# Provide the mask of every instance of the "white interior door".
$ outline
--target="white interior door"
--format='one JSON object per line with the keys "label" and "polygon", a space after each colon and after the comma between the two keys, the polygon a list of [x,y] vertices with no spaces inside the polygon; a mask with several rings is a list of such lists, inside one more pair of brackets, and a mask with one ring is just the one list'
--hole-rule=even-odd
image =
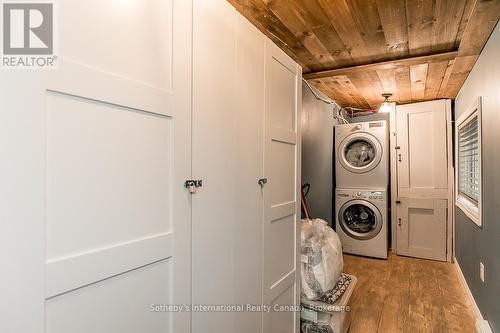
{"label": "white interior door", "polygon": [[392,118],[396,123],[393,127],[396,131],[396,143],[391,145],[395,153],[392,165],[397,167],[397,197],[392,201],[395,205],[394,209],[396,213],[393,226],[396,233],[395,245],[398,254],[437,260],[447,260],[450,250],[450,243],[451,218],[447,213],[451,200],[451,185],[450,178],[453,173],[451,162],[451,143],[450,118],[451,108],[449,100],[439,100],[427,102],[396,106],[396,116]]}
{"label": "white interior door", "polygon": [[57,39],[59,43],[59,69],[43,71],[2,71],[0,82],[2,119],[0,123],[2,162],[0,199],[2,219],[0,237],[3,267],[2,288],[0,331],[8,333],[27,332],[65,333],[181,332],[190,332],[190,313],[154,312],[153,304],[190,304],[190,254],[190,196],[182,185],[190,176],[191,4],[187,1],[61,1],[57,3]]}
{"label": "white interior door", "polygon": [[400,197],[417,197],[426,198],[441,197],[446,198],[448,194],[448,141],[446,104],[448,100],[441,100],[397,106],[397,143],[400,148],[396,154],[398,154],[398,192]]}
{"label": "white interior door", "polygon": [[[193,176],[203,180],[203,186],[193,196],[193,305],[218,305],[253,304],[258,305],[262,303],[262,224],[263,206],[262,191],[258,181],[263,175],[264,95],[264,76],[265,36],[240,15],[226,0],[195,0],[194,10],[193,155]],[[217,311],[209,309],[203,312],[193,311],[193,331],[198,333],[227,332],[256,333],[262,331],[262,312]]]}
{"label": "white interior door", "polygon": [[[298,161],[300,161],[298,140],[301,98],[301,68],[275,45],[269,41],[266,50],[266,75],[265,150],[264,169],[269,182],[264,188],[264,283],[263,298],[264,304],[274,307],[281,305],[295,305],[300,302],[298,294],[297,280],[298,274],[297,254],[299,234],[299,214],[300,206],[297,199],[299,194],[300,170],[298,170]],[[264,332],[275,333],[285,333],[298,332],[298,313],[291,311],[274,311],[264,316]]]}
{"label": "white interior door", "polygon": [[398,254],[436,260],[446,261],[446,253],[447,207],[447,200],[443,199],[421,199],[401,198],[397,208],[398,227],[397,231],[398,235],[397,250]]}

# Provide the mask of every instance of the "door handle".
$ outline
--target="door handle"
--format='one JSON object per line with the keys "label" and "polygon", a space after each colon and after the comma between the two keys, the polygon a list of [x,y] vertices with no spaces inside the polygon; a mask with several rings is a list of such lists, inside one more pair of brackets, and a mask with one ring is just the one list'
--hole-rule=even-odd
{"label": "door handle", "polygon": [[198,188],[202,187],[202,180],[186,180],[184,184],[185,188],[187,188],[191,194],[192,194],[196,193],[197,189]]}
{"label": "door handle", "polygon": [[402,154],[398,154],[398,161],[401,162],[402,162]]}
{"label": "door handle", "polygon": [[261,186],[265,185],[266,183],[267,185],[268,179],[266,178],[262,178],[258,180],[258,184]]}
{"label": "door handle", "polygon": [[398,218],[398,226],[401,226],[402,224],[402,219],[400,218]]}

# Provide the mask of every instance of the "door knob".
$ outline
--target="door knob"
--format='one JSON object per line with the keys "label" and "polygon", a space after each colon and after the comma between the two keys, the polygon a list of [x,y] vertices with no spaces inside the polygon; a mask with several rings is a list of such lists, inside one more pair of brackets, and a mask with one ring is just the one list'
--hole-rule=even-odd
{"label": "door knob", "polygon": [[266,184],[267,184],[268,180],[267,178],[262,178],[258,180],[258,184],[262,186]]}
{"label": "door knob", "polygon": [[398,218],[398,226],[401,226],[402,224],[402,219],[400,218]]}

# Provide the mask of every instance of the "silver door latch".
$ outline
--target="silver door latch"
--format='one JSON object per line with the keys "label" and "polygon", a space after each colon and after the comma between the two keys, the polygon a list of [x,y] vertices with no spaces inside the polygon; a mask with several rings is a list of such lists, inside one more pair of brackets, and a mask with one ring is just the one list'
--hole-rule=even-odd
{"label": "silver door latch", "polygon": [[258,180],[258,184],[262,186],[266,184],[267,184],[268,180],[267,178],[262,178]]}
{"label": "silver door latch", "polygon": [[196,193],[197,188],[202,187],[202,180],[186,180],[184,184],[185,188],[189,189],[189,192],[192,193]]}

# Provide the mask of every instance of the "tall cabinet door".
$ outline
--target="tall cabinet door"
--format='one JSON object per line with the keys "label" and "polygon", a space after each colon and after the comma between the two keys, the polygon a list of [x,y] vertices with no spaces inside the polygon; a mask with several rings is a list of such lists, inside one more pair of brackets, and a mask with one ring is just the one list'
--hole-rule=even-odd
{"label": "tall cabinet door", "polygon": [[394,229],[396,233],[396,249],[398,254],[437,260],[447,260],[447,256],[450,252],[451,236],[451,218],[447,213],[451,200],[451,193],[450,189],[453,185],[451,179],[453,172],[451,162],[451,133],[450,129],[451,109],[449,100],[438,100],[434,101],[397,106],[396,111],[395,124],[390,124],[396,130],[396,141],[393,159],[397,169],[397,183],[391,186],[397,186],[397,197],[392,200],[396,212]]}
{"label": "tall cabinet door", "polygon": [[448,144],[446,100],[441,100],[405,105],[397,107],[397,143],[400,148],[396,153],[398,157],[398,194],[402,197],[419,197],[424,198],[441,197],[446,198],[448,191]]}
{"label": "tall cabinet door", "polygon": [[135,1],[125,4],[111,0],[57,1],[58,68],[44,71],[2,71],[0,77],[1,141],[0,238],[2,271],[9,273],[1,274],[0,332],[81,333],[190,332],[190,314],[159,311],[153,304],[190,304],[191,239],[190,230],[190,197],[182,184],[190,176],[191,24],[191,4],[187,1]]}
{"label": "tall cabinet door", "polygon": [[[193,177],[203,180],[203,185],[193,196],[193,304],[204,305],[262,304],[262,273],[263,195],[258,180],[263,177],[264,95],[265,36],[240,15],[226,0],[194,0],[193,107]],[[262,331],[262,312],[210,311],[206,312],[193,311],[193,333],[228,332],[257,333]]]}
{"label": "tall cabinet door", "polygon": [[[299,178],[298,161],[300,161],[298,136],[299,130],[301,68],[276,46],[269,41],[266,50],[266,100],[265,123],[265,152],[264,169],[269,181],[264,190],[264,285],[263,296],[265,304],[273,306],[298,304],[297,281],[298,274],[297,265],[299,203],[298,199]],[[285,333],[296,332],[298,325],[297,313],[288,311],[266,313],[264,323],[264,332],[273,333]]]}

